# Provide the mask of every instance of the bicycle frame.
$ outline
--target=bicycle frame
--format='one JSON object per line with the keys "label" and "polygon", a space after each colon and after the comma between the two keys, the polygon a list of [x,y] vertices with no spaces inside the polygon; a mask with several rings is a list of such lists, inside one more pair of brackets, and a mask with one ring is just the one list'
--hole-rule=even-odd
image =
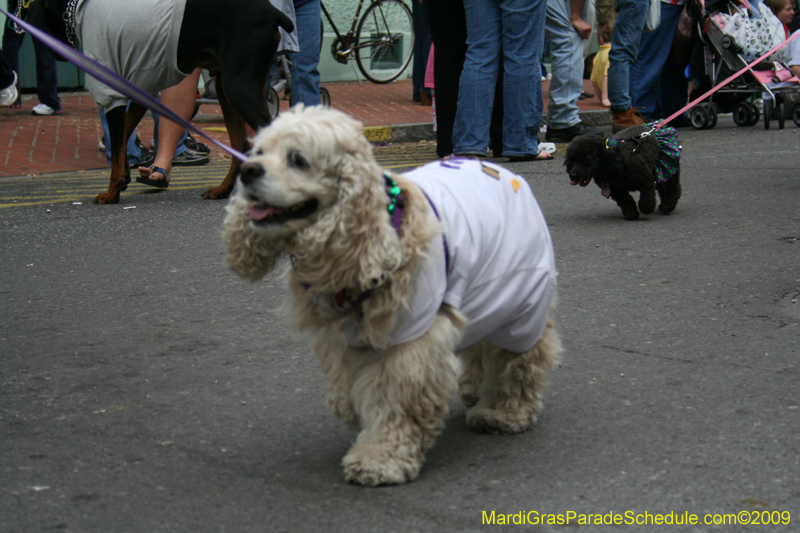
{"label": "bicycle frame", "polygon": [[[350,29],[344,36],[340,32],[333,19],[323,2],[321,2],[321,7],[322,11],[333,30],[336,36],[331,49],[331,52],[334,58],[341,63],[347,63],[351,58],[353,49],[351,45],[354,38],[355,31],[364,2],[364,0],[359,0]],[[340,42],[344,42],[343,51],[336,50]]]}
{"label": "bicycle frame", "polygon": [[[396,79],[408,65],[412,56],[414,38],[412,13],[403,0],[358,0],[353,20],[348,32],[342,35],[322,0],[320,9],[336,34],[330,49],[333,59],[342,64],[347,64],[351,59],[355,61],[362,74],[370,81],[376,83],[388,83]],[[406,41],[407,46],[403,45],[405,35]],[[366,34],[361,34],[366,28]]]}

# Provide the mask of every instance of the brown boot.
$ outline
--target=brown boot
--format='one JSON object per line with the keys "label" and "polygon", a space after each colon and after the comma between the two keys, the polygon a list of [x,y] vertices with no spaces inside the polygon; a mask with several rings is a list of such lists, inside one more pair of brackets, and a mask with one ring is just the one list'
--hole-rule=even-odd
{"label": "brown boot", "polygon": [[621,110],[611,109],[613,117],[612,128],[612,133],[616,134],[616,133],[630,127],[644,124],[647,121],[637,112],[635,108],[631,107],[625,110]]}

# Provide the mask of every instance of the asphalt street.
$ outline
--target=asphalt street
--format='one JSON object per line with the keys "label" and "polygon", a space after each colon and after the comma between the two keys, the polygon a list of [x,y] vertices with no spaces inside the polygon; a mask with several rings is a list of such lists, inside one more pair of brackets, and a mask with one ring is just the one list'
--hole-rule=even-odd
{"label": "asphalt street", "polygon": [[[4,208],[0,209],[0,532],[262,532],[267,531],[426,532],[503,530],[550,531],[800,531],[800,302],[800,129],[790,122],[784,130],[737,126],[725,115],[714,130],[681,129],[683,197],[673,215],[650,215],[632,223],[595,187],[570,187],[563,166],[563,144],[555,161],[508,165],[529,180],[551,227],[559,272],[558,324],[566,348],[561,366],[552,373],[541,418],[529,432],[512,437],[478,434],[465,426],[464,407],[454,400],[445,428],[415,483],[395,487],[365,488],[346,484],[339,462],[357,435],[325,410],[323,377],[306,338],[286,326],[281,306],[285,292],[278,272],[257,285],[242,281],[226,269],[221,234],[224,202],[201,200],[200,189],[175,187],[159,193],[127,192],[118,206],[93,206],[90,193],[25,204],[46,179],[2,180]],[[81,185],[81,174],[64,175],[63,190]],[[656,525],[655,517],[674,522],[697,518],[697,525]],[[548,525],[542,514],[559,514],[569,525]],[[585,524],[596,515],[617,525]]]}

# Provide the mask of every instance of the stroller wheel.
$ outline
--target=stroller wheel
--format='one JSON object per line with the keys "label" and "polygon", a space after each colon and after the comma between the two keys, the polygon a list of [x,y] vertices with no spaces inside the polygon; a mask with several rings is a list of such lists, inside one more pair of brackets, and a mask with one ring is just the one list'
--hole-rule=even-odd
{"label": "stroller wheel", "polygon": [[270,86],[267,97],[267,105],[270,116],[273,120],[276,118],[280,110],[280,100],[278,95],[276,91]]}
{"label": "stroller wheel", "polygon": [[750,121],[748,122],[748,126],[753,126],[758,123],[759,120],[761,116],[760,113],[759,107],[755,105],[749,103],[751,110],[752,113]]}
{"label": "stroller wheel", "polygon": [[325,88],[324,87],[320,87],[320,92],[321,104],[325,107],[330,107],[330,104],[331,100],[329,91]]}
{"label": "stroller wheel", "polygon": [[712,129],[716,126],[718,119],[718,114],[719,108],[716,103],[708,104],[708,114],[709,120],[705,127],[707,129]]}
{"label": "stroller wheel", "polygon": [[779,101],[776,111],[777,115],[779,129],[784,129],[785,123],[785,106],[783,101]]}
{"label": "stroller wheel", "polygon": [[709,119],[707,108],[702,104],[701,104],[694,107],[691,111],[690,115],[690,119],[692,126],[696,129],[705,129]]}
{"label": "stroller wheel", "polygon": [[752,118],[752,114],[751,107],[747,102],[742,102],[735,105],[733,109],[733,118],[735,123],[739,126],[747,126]]}
{"label": "stroller wheel", "polygon": [[765,130],[770,130],[770,122],[773,109],[773,103],[771,99],[765,97],[763,104],[764,126]]}
{"label": "stroller wheel", "polygon": [[800,104],[795,104],[793,107],[792,114],[792,118],[796,126],[800,127]]}

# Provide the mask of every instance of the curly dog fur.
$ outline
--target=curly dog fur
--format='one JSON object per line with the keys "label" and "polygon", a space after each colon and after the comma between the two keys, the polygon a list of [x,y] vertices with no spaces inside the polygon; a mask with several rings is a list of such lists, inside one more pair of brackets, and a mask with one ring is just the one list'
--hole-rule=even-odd
{"label": "curly dog fur", "polygon": [[[572,140],[567,149],[565,164],[571,185],[587,186],[593,179],[605,196],[614,199],[621,209],[626,220],[638,220],[640,212],[646,215],[650,214],[656,209],[656,192],[660,198],[659,211],[666,215],[675,209],[681,194],[680,169],[666,181],[657,183],[654,173],[654,167],[659,154],[659,144],[654,135],[639,137],[648,129],[643,126],[635,126],[622,131],[613,137],[618,142],[614,148],[608,148],[607,139],[594,135],[582,135]],[[639,191],[640,195],[637,210],[637,204],[631,195],[630,191]]]}
{"label": "curly dog fur", "polygon": [[[468,320],[460,310],[443,303],[428,330],[417,339],[392,346],[391,339],[398,313],[407,308],[417,273],[428,259],[429,244],[440,241],[444,227],[431,213],[424,193],[411,181],[393,175],[404,196],[400,229],[393,227],[387,212],[388,197],[382,169],[377,165],[360,124],[339,112],[320,107],[297,107],[257,134],[248,161],[242,165],[240,180],[228,205],[223,229],[229,267],[241,277],[255,282],[273,269],[280,257],[290,256],[292,265],[287,270],[290,309],[294,324],[312,334],[312,343],[327,381],[327,404],[336,416],[361,431],[343,461],[345,477],[350,482],[369,486],[404,483],[415,479],[444,422],[452,396],[459,392],[468,409],[467,420],[471,426],[490,433],[517,433],[525,430],[537,419],[547,372],[556,364],[561,342],[550,319],[536,345],[523,353],[509,352],[482,341],[456,353]],[[353,323],[358,323],[360,347],[347,344],[346,328]]]}

